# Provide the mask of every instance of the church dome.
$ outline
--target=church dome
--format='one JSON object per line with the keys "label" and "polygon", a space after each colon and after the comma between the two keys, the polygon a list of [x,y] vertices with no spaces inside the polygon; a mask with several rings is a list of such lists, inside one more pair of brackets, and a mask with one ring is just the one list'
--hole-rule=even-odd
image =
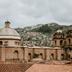
{"label": "church dome", "polygon": [[0,40],[1,38],[5,39],[3,38],[7,39],[5,38],[10,39],[8,38],[13,39],[20,39],[20,36],[17,32],[17,31],[10,27],[10,24],[12,24],[8,21],[5,22],[5,27],[1,29],[0,30]]}

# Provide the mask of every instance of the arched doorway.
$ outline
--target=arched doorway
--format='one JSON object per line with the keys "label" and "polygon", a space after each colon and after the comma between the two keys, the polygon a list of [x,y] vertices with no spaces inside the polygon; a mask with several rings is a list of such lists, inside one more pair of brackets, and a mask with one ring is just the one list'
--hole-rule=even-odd
{"label": "arched doorway", "polygon": [[64,44],[63,43],[63,40],[60,40],[60,45]]}
{"label": "arched doorway", "polygon": [[41,52],[40,55],[39,55],[42,60],[43,58],[43,54]]}
{"label": "arched doorway", "polygon": [[65,51],[65,58],[66,60],[70,60],[71,58],[71,51],[72,51],[71,47],[68,47],[64,49]]}
{"label": "arched doorway", "polygon": [[0,42],[0,61],[1,59],[1,55],[3,54],[1,54],[3,42],[1,40]]}
{"label": "arched doorway", "polygon": [[29,60],[28,60],[30,63],[31,59],[31,53],[28,53]]}
{"label": "arched doorway", "polygon": [[72,59],[71,58],[70,54],[68,54],[68,60]]}
{"label": "arched doorway", "polygon": [[54,60],[54,55],[55,54],[51,53],[50,60]]}
{"label": "arched doorway", "polygon": [[12,59],[16,60],[19,60],[19,54],[18,50],[15,50],[14,53],[14,58]]}
{"label": "arched doorway", "polygon": [[0,46],[4,44],[2,43],[4,42],[0,41]]}
{"label": "arched doorway", "polygon": [[65,59],[64,54],[61,54],[61,60],[64,60]]}

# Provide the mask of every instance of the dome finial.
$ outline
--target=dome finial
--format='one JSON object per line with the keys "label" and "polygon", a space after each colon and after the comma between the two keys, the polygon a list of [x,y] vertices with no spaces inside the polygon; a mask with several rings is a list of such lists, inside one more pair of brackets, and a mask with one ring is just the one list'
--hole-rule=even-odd
{"label": "dome finial", "polygon": [[5,28],[10,28],[10,24],[12,24],[8,21],[5,21]]}

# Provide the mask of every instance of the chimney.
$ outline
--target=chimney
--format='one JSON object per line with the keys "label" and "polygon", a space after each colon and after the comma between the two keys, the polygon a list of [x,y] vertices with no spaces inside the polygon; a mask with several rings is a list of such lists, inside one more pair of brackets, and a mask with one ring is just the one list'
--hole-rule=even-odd
{"label": "chimney", "polygon": [[5,21],[5,28],[10,28],[10,24],[12,24],[8,21]]}

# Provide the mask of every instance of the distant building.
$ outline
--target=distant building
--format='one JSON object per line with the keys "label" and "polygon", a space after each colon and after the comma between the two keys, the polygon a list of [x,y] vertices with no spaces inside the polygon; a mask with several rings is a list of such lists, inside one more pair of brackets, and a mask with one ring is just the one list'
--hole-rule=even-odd
{"label": "distant building", "polygon": [[10,26],[11,23],[8,21],[5,22],[5,27],[1,29],[0,30],[0,61],[5,62],[19,62],[28,61],[26,62],[35,61],[40,61],[47,60],[45,61],[52,60],[71,60],[72,58],[72,30],[68,30],[67,33],[65,33],[61,30],[59,30],[53,34],[52,43],[51,42],[52,46],[53,47],[39,47],[35,46],[33,47],[25,46],[21,46],[21,39],[19,34],[12,28]]}

